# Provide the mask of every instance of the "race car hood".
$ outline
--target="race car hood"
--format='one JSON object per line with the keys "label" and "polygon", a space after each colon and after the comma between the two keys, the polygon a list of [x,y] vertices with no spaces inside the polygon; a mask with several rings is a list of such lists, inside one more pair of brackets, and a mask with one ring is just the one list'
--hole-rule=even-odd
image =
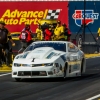
{"label": "race car hood", "polygon": [[[41,48],[37,48],[32,51],[23,53],[16,56],[14,60],[14,62],[19,63],[23,63],[21,62],[26,63],[26,62],[29,63],[33,62],[36,63],[48,63],[54,61],[58,58],[60,54],[64,53],[63,52],[52,49],[54,48],[48,47],[39,47]],[[53,54],[53,52],[57,52],[55,53],[59,55],[57,56],[53,57],[51,57]]]}
{"label": "race car hood", "polygon": [[46,60],[40,59],[28,59],[30,60],[24,59],[26,60],[20,59],[21,60],[18,59],[14,60],[13,64],[14,63],[27,64],[39,64],[44,63],[42,64],[49,63],[53,63],[54,61],[55,60],[45,59]]}

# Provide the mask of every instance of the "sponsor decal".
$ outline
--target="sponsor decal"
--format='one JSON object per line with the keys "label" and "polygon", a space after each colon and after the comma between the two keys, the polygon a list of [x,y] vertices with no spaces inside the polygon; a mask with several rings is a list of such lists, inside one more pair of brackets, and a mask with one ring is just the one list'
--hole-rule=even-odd
{"label": "sponsor decal", "polygon": [[15,25],[19,24],[20,25],[24,23],[27,24],[33,24],[31,23],[36,24],[40,21],[41,18],[45,18],[47,14],[48,10],[47,9],[44,11],[20,11],[17,9],[16,9],[13,11],[12,11],[9,9],[7,9],[2,16],[1,15],[0,21],[5,21],[6,24],[9,25],[7,24],[11,25]]}
{"label": "sponsor decal", "polygon": [[79,70],[80,66],[80,64],[73,64],[75,65],[71,65],[71,72],[78,70]]}
{"label": "sponsor decal", "polygon": [[13,10],[13,11],[9,9],[8,9],[2,14],[4,15],[0,16],[0,21],[6,21],[4,22],[8,25],[14,25],[29,24],[33,24],[35,25],[41,22],[39,21],[42,19],[58,19],[60,11],[60,9],[59,9],[54,10],[46,9],[43,11],[21,11],[17,9]]}
{"label": "sponsor decal", "polygon": [[94,21],[94,20],[98,20],[99,14],[100,13],[94,13],[94,10],[85,10],[85,17],[84,14],[84,10],[75,10],[75,12],[72,16],[72,17],[75,21],[75,24],[78,26],[82,26],[80,25],[84,24],[84,16],[85,18],[85,24],[88,25],[90,23],[92,23],[93,25]]}

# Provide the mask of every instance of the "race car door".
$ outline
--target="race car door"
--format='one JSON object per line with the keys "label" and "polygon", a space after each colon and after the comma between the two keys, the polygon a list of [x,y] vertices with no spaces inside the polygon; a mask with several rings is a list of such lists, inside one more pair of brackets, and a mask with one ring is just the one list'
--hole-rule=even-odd
{"label": "race car door", "polygon": [[77,76],[75,75],[80,74],[81,64],[81,60],[79,59],[79,55],[78,51],[79,51],[78,47],[77,47],[72,43],[68,43],[68,47],[69,57],[69,76]]}

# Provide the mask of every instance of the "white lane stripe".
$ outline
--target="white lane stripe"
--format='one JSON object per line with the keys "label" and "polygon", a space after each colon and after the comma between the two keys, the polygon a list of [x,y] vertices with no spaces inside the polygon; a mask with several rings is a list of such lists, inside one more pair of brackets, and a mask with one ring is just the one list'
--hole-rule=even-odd
{"label": "white lane stripe", "polygon": [[8,73],[4,74],[1,74],[0,77],[3,76],[10,75],[12,73]]}
{"label": "white lane stripe", "polygon": [[97,98],[100,97],[100,94],[97,95],[87,99],[85,100],[92,100]]}

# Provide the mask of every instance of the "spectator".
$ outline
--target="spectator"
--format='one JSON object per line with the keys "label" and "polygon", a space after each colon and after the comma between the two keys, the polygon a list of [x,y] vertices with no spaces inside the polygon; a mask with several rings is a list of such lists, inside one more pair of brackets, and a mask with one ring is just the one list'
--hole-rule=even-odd
{"label": "spectator", "polygon": [[54,36],[56,39],[54,40],[64,41],[65,39],[64,34],[64,30],[61,24],[61,21],[57,21],[57,25],[54,31]]}
{"label": "spectator", "polygon": [[37,33],[36,37],[37,35],[37,40],[43,40],[43,31],[42,33],[41,25],[39,23],[38,26],[36,30],[36,35]]}
{"label": "spectator", "polygon": [[54,36],[53,38],[54,34],[54,30],[55,28],[53,24],[50,24],[49,27],[49,29],[51,33],[51,40],[53,40]]}
{"label": "spectator", "polygon": [[70,41],[70,39],[71,33],[69,29],[65,23],[62,24],[62,25],[64,29],[64,33],[65,39],[66,41]]}
{"label": "spectator", "polygon": [[22,46],[20,50],[19,49],[18,53],[24,52],[22,51],[27,48],[32,42],[32,32],[30,28],[30,25],[28,24],[26,24],[24,29],[22,31],[19,37],[19,38],[21,41]]}
{"label": "spectator", "polygon": [[49,25],[47,25],[44,31],[45,35],[44,40],[46,41],[50,41],[51,39],[52,34],[50,30],[49,29]]}
{"label": "spectator", "polygon": [[[8,58],[10,57],[9,49],[10,50],[9,44],[8,40],[10,40],[12,44],[12,46],[15,46],[15,44],[12,39],[10,33],[6,27],[4,26],[6,25],[5,22],[1,21],[0,20],[0,66],[2,66],[2,61],[1,60],[2,60],[1,56],[2,58],[2,54],[5,59],[6,59],[6,62],[7,66],[11,67],[10,64],[12,62],[10,62],[12,58]],[[5,55],[3,55],[3,54],[4,54]]]}

